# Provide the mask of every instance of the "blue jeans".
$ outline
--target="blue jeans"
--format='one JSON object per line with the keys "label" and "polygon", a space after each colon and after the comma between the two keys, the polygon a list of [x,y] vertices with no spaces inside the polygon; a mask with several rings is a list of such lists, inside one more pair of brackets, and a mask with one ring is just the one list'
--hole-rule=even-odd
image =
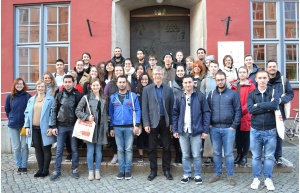
{"label": "blue jeans", "polygon": [[275,128],[270,130],[257,130],[251,127],[250,134],[250,148],[252,152],[252,163],[253,177],[256,178],[260,178],[261,174],[262,162],[261,157],[262,159],[262,151],[264,148],[264,177],[267,178],[272,178],[273,169],[274,163],[274,155],[276,147],[277,138],[276,134],[276,130]]}
{"label": "blue jeans", "polygon": [[71,141],[72,157],[72,170],[77,169],[79,164],[78,147],[77,142],[77,138],[73,137],[72,136],[74,126],[64,127],[66,126],[58,126],[57,145],[56,153],[55,170],[57,173],[61,173],[61,165],[63,154],[64,149],[64,145],[66,140],[68,134]]}
{"label": "blue jeans", "polygon": [[235,141],[235,136],[236,132],[234,129],[226,128],[220,128],[212,127],[210,130],[210,134],[213,147],[213,151],[214,157],[213,156],[214,162],[214,173],[219,176],[222,174],[222,145],[224,149],[225,158],[226,170],[227,176],[233,176],[234,172],[234,160],[233,145]]}
{"label": "blue jeans", "polygon": [[191,133],[183,133],[179,138],[180,145],[182,153],[182,161],[184,173],[184,175],[187,175],[188,177],[192,177],[191,172],[191,167],[190,154],[192,151],[193,158],[194,176],[201,176],[202,165],[201,154],[202,142],[201,135],[197,135],[193,137]]}
{"label": "blue jeans", "polygon": [[12,144],[14,153],[14,157],[16,164],[18,168],[27,168],[28,156],[29,152],[28,150],[28,146],[26,142],[26,136],[20,136],[20,129],[14,128],[8,128],[8,129]]}
{"label": "blue jeans", "polygon": [[89,172],[93,172],[94,153],[95,151],[96,155],[96,171],[100,171],[102,155],[102,144],[92,143],[87,142],[87,160],[88,168]]}
{"label": "blue jeans", "polygon": [[131,172],[132,163],[133,155],[133,143],[134,137],[133,132],[133,128],[126,128],[118,127],[114,127],[114,130],[117,147],[118,151],[118,155],[119,171],[122,172]]}

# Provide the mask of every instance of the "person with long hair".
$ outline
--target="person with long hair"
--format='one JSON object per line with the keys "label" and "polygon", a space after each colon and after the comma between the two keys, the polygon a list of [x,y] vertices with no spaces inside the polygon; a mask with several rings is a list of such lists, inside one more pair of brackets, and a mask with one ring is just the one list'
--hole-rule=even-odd
{"label": "person with long hair", "polygon": [[193,65],[192,74],[194,81],[194,88],[198,89],[196,90],[199,91],[200,91],[200,88],[202,80],[206,77],[206,69],[202,63],[202,61],[200,60],[196,60],[198,61],[195,61]]}
{"label": "person with long hair", "polygon": [[106,84],[113,79],[115,65],[114,61],[110,60],[105,63],[104,74],[104,79]]}
{"label": "person with long hair", "polygon": [[[107,110],[107,97],[103,93],[103,89],[101,86],[101,82],[99,78],[95,78],[90,81],[91,87],[91,92],[84,96],[79,103],[76,109],[76,116],[80,119],[85,121],[89,120],[90,121],[95,121],[96,125],[93,136],[92,142],[86,142],[87,146],[87,161],[89,173],[88,178],[90,181],[95,179],[100,181],[100,171],[102,156],[102,145],[107,144],[108,126],[107,117],[108,119]],[[93,165],[94,161],[94,152],[96,153],[95,160],[96,163],[95,176],[94,173]],[[87,107],[87,101],[88,99],[91,115]]]}
{"label": "person with long hair", "polygon": [[105,70],[105,66],[106,62],[104,61],[100,61],[97,65],[97,66],[100,70],[104,72]]}
{"label": "person with long hair", "polygon": [[90,74],[88,76],[88,80],[84,83],[83,88],[83,95],[84,95],[88,94],[91,89],[91,83],[90,85],[91,80],[95,78],[99,78],[100,71],[96,66],[92,66],[90,69]]}
{"label": "person with long hair", "polygon": [[26,107],[28,101],[31,96],[30,94],[26,92],[28,88],[26,84],[22,78],[18,78],[14,80],[11,92],[6,98],[5,105],[5,109],[6,115],[8,119],[8,129],[11,140],[14,153],[14,157],[17,167],[18,167],[17,174],[22,174],[20,173],[27,174],[28,152],[28,147],[26,143],[26,136],[20,136],[20,132],[24,124],[24,114]]}
{"label": "person with long hair", "polygon": [[239,164],[243,166],[247,163],[247,156],[250,144],[250,133],[251,117],[252,115],[248,113],[247,106],[247,102],[248,96],[251,91],[255,90],[255,86],[251,79],[252,78],[247,78],[248,76],[248,70],[245,66],[241,66],[238,70],[238,80],[234,80],[230,81],[231,89],[239,93],[241,103],[242,111],[242,117],[240,122],[240,126],[237,128],[235,141],[237,149],[237,156],[234,161],[235,164]]}
{"label": "person with long hair", "polygon": [[43,81],[45,82],[46,86],[46,93],[49,94],[49,95],[54,97],[56,92],[58,88],[54,77],[51,72],[47,71],[43,73]]}
{"label": "person with long hair", "polygon": [[[145,72],[140,75],[140,76],[136,90],[136,94],[137,94],[140,105],[140,108],[142,105],[142,93],[144,88],[149,85],[152,84],[152,80],[148,73]],[[148,148],[148,136],[144,129],[143,129],[142,129],[142,133],[138,136],[137,137],[137,146],[139,154],[139,157],[138,162],[142,162],[144,161],[143,150]],[[142,127],[143,128],[143,124],[141,119],[141,125]]]}
{"label": "person with long hair", "polygon": [[132,77],[135,72],[135,68],[133,67],[133,63],[131,59],[130,58],[126,58],[125,61],[124,69],[125,75],[127,78],[127,79],[129,82],[130,84],[132,81]]}
{"label": "person with long hair", "polygon": [[51,160],[52,155],[51,150],[51,145],[56,142],[56,138],[52,134],[52,130],[49,126],[49,122],[51,117],[51,108],[54,102],[54,98],[46,92],[46,83],[42,80],[38,80],[35,85],[36,90],[37,94],[29,99],[25,112],[25,121],[24,126],[26,129],[27,143],[29,148],[33,142],[35,152],[38,165],[38,171],[34,175],[34,177],[44,177],[49,175],[49,168]]}
{"label": "person with long hair", "polygon": [[[185,73],[185,68],[183,64],[177,64],[176,69],[175,80],[169,82],[169,86],[173,89],[174,97],[175,99],[178,95],[182,95],[183,91],[184,91],[183,84],[182,84]],[[182,154],[179,142],[179,138],[175,138],[174,136],[173,140],[173,144],[176,154],[175,159],[175,163],[182,163]]]}
{"label": "person with long hair", "polygon": [[141,64],[137,64],[137,66],[135,68],[135,72],[132,76],[132,80],[130,84],[131,88],[131,90],[136,90],[139,79],[141,74],[147,71],[145,70],[144,66]]}

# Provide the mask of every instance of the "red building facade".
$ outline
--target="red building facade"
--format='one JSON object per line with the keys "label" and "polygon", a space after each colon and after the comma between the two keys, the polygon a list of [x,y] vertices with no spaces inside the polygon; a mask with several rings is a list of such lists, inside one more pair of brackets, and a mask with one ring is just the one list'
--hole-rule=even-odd
{"label": "red building facade", "polygon": [[[256,63],[264,68],[267,60],[274,59],[278,61],[279,69],[292,83],[295,93],[292,108],[299,108],[299,42],[299,1],[293,1],[275,0],[270,2],[230,0],[223,1],[213,0],[195,0],[191,1],[171,0],[158,1],[140,0],[96,0],[82,1],[74,0],[66,1],[50,0],[46,1],[28,0],[3,0],[1,9],[2,45],[1,61],[2,73],[1,79],[2,107],[7,92],[10,92],[13,80],[18,77],[23,77],[32,89],[35,81],[41,78],[41,74],[47,70],[54,71],[55,60],[60,57],[65,61],[67,69],[73,69],[76,60],[81,58],[82,52],[89,52],[91,56],[91,63],[96,64],[101,60],[109,60],[113,55],[113,49],[117,46],[122,47],[124,57],[130,57],[130,24],[132,16],[130,12],[145,7],[154,8],[157,13],[146,17],[164,17],[158,13],[160,5],[181,7],[190,10],[190,14],[186,15],[190,18],[190,50],[184,54],[196,57],[196,50],[201,47],[206,49],[208,55],[213,55],[220,63],[225,53],[234,55],[238,66],[243,64],[243,58],[245,54],[253,54]],[[165,16],[176,17],[179,13],[173,13]],[[226,20],[230,16],[231,20],[226,27]],[[86,21],[89,20],[91,35]],[[228,26],[228,34],[225,33]]]}

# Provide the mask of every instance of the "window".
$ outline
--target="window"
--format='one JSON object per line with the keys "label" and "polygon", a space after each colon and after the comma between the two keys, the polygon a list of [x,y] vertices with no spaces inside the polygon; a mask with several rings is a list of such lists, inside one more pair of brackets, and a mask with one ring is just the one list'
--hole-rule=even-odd
{"label": "window", "polygon": [[271,59],[274,59],[278,61],[279,71],[290,80],[293,84],[299,84],[299,34],[299,2],[292,0],[289,1],[285,0],[276,0],[264,1],[259,0],[251,2],[252,15],[251,22],[252,31],[251,36],[252,47],[251,48],[256,64],[260,66],[260,68],[265,69],[267,61]]}
{"label": "window", "polygon": [[19,6],[15,7],[15,26],[16,32],[15,41],[16,45],[15,50],[15,77],[22,77],[29,85],[33,85],[37,80],[42,78],[43,72],[47,71],[55,72],[55,61],[59,58],[64,59],[66,71],[69,67],[70,56],[69,52],[70,32],[70,8],[68,4],[62,4],[56,5],[48,4],[50,5],[28,6]]}

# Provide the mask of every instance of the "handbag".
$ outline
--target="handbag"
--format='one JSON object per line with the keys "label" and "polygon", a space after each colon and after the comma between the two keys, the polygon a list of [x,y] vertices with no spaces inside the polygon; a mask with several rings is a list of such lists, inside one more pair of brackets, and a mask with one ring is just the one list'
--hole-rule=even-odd
{"label": "handbag", "polygon": [[[278,136],[282,139],[284,139],[285,129],[284,124],[281,113],[279,109],[278,109],[274,111],[275,113],[276,127]],[[273,88],[272,95],[272,99],[274,94],[274,90]]]}
{"label": "handbag", "polygon": [[[95,126],[96,125],[94,121],[84,121],[78,118],[75,124],[73,132],[72,137],[77,137],[75,138],[81,139],[85,141],[91,142],[92,143]],[[84,96],[86,100],[88,109],[91,116],[91,111],[89,105],[89,103],[86,96]]]}
{"label": "handbag", "polygon": [[26,128],[23,126],[20,132],[20,136],[26,136]]}
{"label": "handbag", "polygon": [[[136,123],[136,112],[134,103],[133,98],[132,92],[131,91],[131,95],[133,110],[133,124],[135,127]],[[142,132],[142,128],[141,123],[139,127],[138,126],[139,130],[139,131],[137,135],[138,137]]]}
{"label": "handbag", "polygon": [[[207,136],[204,141],[203,153],[203,157],[213,157],[213,149],[210,135],[208,132]],[[212,90],[211,97],[211,108],[212,106],[212,101],[214,90]]]}
{"label": "handbag", "polygon": [[[290,117],[291,101],[288,102],[284,104],[284,109],[285,117],[288,118]],[[285,91],[285,86],[286,80],[285,82],[283,76],[281,76],[283,89],[283,95],[282,93],[281,97],[285,96],[286,92]]]}

